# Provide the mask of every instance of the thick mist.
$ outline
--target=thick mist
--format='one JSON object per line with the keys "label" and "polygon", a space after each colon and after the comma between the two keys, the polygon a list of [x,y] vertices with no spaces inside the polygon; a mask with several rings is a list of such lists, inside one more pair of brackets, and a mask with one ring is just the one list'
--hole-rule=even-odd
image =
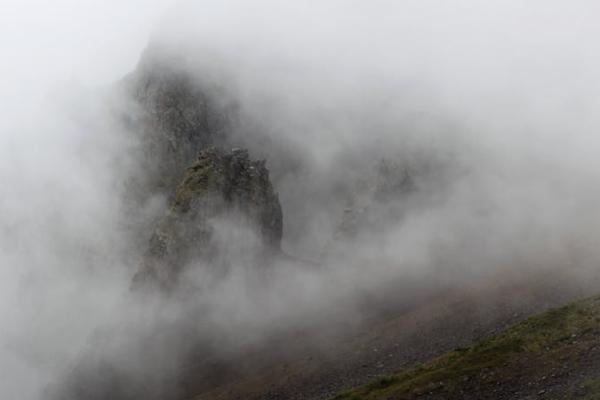
{"label": "thick mist", "polygon": [[[567,5],[563,2],[471,1],[306,1],[295,4],[272,1],[127,2],[61,1],[50,6],[33,0],[3,4],[0,45],[6,61],[1,66],[0,176],[5,187],[0,203],[0,385],[6,398],[39,399],[84,359],[101,360],[131,383],[119,395],[135,399],[144,379],[157,381],[158,396],[169,396],[183,359],[195,352],[226,360],[248,344],[261,343],[286,330],[321,327],[315,347],[335,338],[339,327],[354,326],[370,314],[363,297],[377,293],[385,299],[387,286],[410,281],[413,290],[433,292],[442,285],[466,286],[551,273],[594,285],[598,260],[600,180],[597,157],[600,55],[596,51],[599,9],[591,0]],[[154,199],[132,217],[124,203],[126,179],[140,167],[131,156],[139,148],[138,136],[128,130],[121,117],[139,112],[119,86],[121,78],[133,70],[146,45],[193,76],[198,85],[217,84],[237,106],[233,142],[249,149],[253,157],[265,158],[283,207],[285,259],[276,260],[269,269],[249,270],[245,256],[253,251],[254,233],[231,220],[214,222],[232,267],[223,277],[198,263],[187,268],[184,283],[175,294],[133,298],[128,289],[142,254],[129,226],[143,214],[155,219],[168,199]],[[411,189],[399,196],[377,198],[378,166],[383,158],[410,173]],[[345,236],[339,230],[348,214],[360,216],[355,235]]]}
{"label": "thick mist", "polygon": [[[398,251],[397,263],[413,254],[420,259],[432,258],[432,251],[470,248],[477,254],[459,252],[456,264],[471,269],[486,269],[482,264],[514,264],[494,258],[541,256],[552,260],[569,245],[588,246],[594,236],[595,168],[595,86],[594,72],[599,61],[594,55],[595,6],[588,2],[567,7],[557,2],[520,4],[516,2],[477,4],[468,1],[450,5],[433,2],[338,2],[290,4],[255,2],[250,5],[233,1],[182,4],[166,19],[155,40],[167,48],[187,55],[185,64],[199,76],[225,80],[240,101],[243,116],[239,135],[250,137],[247,145],[270,160],[274,174],[290,174],[275,178],[285,209],[287,247],[291,253],[317,254],[335,229],[335,212],[342,212],[340,193],[353,190],[350,182],[383,157],[394,157],[414,163],[438,164],[421,180],[415,212],[387,238]],[[278,169],[278,158],[294,159],[303,171]],[[249,130],[266,137],[258,145]],[[429,260],[425,264],[442,268]]]}
{"label": "thick mist", "polygon": [[117,179],[127,161],[124,156],[131,141],[111,121],[108,109],[117,99],[101,86],[116,80],[133,68],[157,18],[164,10],[164,4],[137,1],[124,4],[60,0],[51,4],[41,1],[4,1],[0,6],[0,47],[3,61],[0,70],[0,100],[1,176],[4,188],[0,202],[0,385],[4,398],[39,399],[44,387],[57,376],[80,351],[90,333],[108,317],[121,291],[126,290],[129,273],[124,263],[128,246],[121,241]]}

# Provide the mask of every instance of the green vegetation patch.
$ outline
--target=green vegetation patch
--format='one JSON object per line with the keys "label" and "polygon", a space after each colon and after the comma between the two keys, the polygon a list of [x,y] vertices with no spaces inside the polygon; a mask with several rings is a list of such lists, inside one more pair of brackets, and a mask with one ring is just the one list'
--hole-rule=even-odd
{"label": "green vegetation patch", "polygon": [[214,190],[222,184],[223,177],[221,171],[209,160],[202,160],[189,168],[183,181],[177,188],[175,198],[174,207],[179,208],[181,212],[186,212],[189,206],[190,201],[195,197],[199,196]]}
{"label": "green vegetation patch", "polygon": [[573,398],[577,398],[583,400],[600,400],[600,376],[596,376],[585,381],[578,396],[573,395]]}

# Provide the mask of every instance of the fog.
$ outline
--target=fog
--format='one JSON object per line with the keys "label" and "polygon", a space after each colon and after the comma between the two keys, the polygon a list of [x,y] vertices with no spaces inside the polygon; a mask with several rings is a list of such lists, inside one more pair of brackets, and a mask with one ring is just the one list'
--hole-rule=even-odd
{"label": "fog", "polygon": [[[151,377],[168,381],[195,343],[192,336],[229,355],[245,343],[259,342],[288,327],[319,324],[326,310],[343,326],[358,324],[365,315],[360,296],[394,280],[408,279],[421,289],[557,272],[574,280],[595,282],[599,251],[600,193],[598,97],[600,60],[597,50],[599,6],[590,0],[568,4],[557,1],[354,1],[191,1],[174,4],[168,1],[6,1],[0,3],[1,94],[0,176],[5,189],[0,197],[0,384],[3,398],[38,399],[89,353],[116,365],[130,381]],[[245,259],[254,234],[239,228],[235,221],[218,221],[216,229],[229,249],[232,267],[225,276],[213,276],[200,261],[187,270],[182,289],[166,299],[160,293],[142,301],[131,298],[129,287],[142,255],[128,225],[135,219],[124,206],[125,178],[140,171],[132,155],[140,144],[118,117],[139,112],[117,86],[135,68],[147,45],[193,76],[199,84],[216,83],[238,105],[233,142],[248,148],[254,157],[265,158],[284,211],[283,250],[293,258],[280,261],[269,271],[247,269]],[[369,203],[372,188],[360,189],[362,182],[375,182],[377,164],[384,158],[408,166],[416,189],[397,200]],[[336,239],[347,207],[360,207],[363,195],[370,210],[365,228],[352,238]],[[140,215],[159,216],[167,199],[140,205]],[[170,384],[159,382],[163,398],[172,393]],[[150,339],[157,351],[140,351]],[[136,398],[135,385],[123,398]]]}

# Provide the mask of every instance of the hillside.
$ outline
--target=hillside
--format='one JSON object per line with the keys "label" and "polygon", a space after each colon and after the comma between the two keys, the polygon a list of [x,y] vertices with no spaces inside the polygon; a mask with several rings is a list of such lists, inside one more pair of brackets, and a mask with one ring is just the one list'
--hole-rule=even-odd
{"label": "hillside", "polygon": [[600,398],[600,305],[600,295],[592,298],[567,305],[527,319],[517,325],[467,347],[459,347],[454,350],[412,369],[382,377],[364,386],[336,396],[335,400],[371,400],[424,398],[429,399],[489,399],[570,398],[593,399]]}
{"label": "hillside", "polygon": [[[344,332],[336,331],[329,341],[321,331],[320,341],[316,341],[316,332],[286,336],[281,343],[273,339],[268,347],[246,352],[243,365],[254,365],[254,369],[238,375],[236,379],[191,397],[195,400],[331,399],[337,394],[391,375],[399,371],[407,371],[457,348],[464,348],[487,338],[550,308],[568,304],[576,298],[584,298],[598,292],[598,285],[590,281],[585,285],[564,281],[559,285],[560,275],[548,274],[545,279],[528,279],[523,276],[520,280],[501,285],[484,284],[474,287],[447,288],[436,293],[416,292],[409,282],[394,282],[395,291],[387,290],[379,300],[373,298],[367,306],[374,311],[385,302],[390,303],[394,292],[396,306],[353,327],[348,327]],[[261,363],[263,368],[256,368]]]}

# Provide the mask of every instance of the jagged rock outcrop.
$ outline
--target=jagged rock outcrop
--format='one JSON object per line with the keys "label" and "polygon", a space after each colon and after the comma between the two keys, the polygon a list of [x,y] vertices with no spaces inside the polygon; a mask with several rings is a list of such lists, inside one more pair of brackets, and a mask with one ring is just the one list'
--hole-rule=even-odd
{"label": "jagged rock outcrop", "polygon": [[[228,261],[222,259],[223,255],[237,254],[233,249],[245,240],[250,241],[248,252],[254,254],[279,253],[282,233],[282,212],[278,197],[273,188],[264,161],[253,161],[246,150],[237,149],[227,152],[213,146],[201,153],[197,160],[187,169],[167,212],[159,222],[152,235],[148,251],[141,269],[134,278],[134,286],[149,281],[168,287],[174,283],[181,269],[191,262],[205,261],[213,267],[225,268]],[[224,229],[248,232],[252,238],[236,236],[236,243],[229,242],[222,234]]]}
{"label": "jagged rock outcrop", "polygon": [[[150,49],[143,57],[137,69],[120,83],[132,100],[133,106],[118,111],[128,132],[136,135],[132,148],[130,170],[124,172],[128,190],[124,195],[128,208],[124,211],[137,245],[146,250],[139,269],[133,278],[132,289],[173,289],[186,267],[209,268],[225,273],[233,262],[242,267],[263,265],[273,258],[281,257],[282,213],[278,195],[274,190],[264,161],[251,160],[247,149],[222,150],[231,147],[231,123],[233,107],[215,83],[199,82],[193,73]],[[109,332],[98,332],[94,339],[112,343],[112,335],[118,335],[127,354],[125,363],[121,357],[121,346],[116,352],[96,353],[94,342],[77,363],[76,367],[48,389],[45,398],[56,400],[83,400],[180,399],[184,380],[210,386],[225,378],[210,375],[215,364],[197,366],[210,350],[206,348],[194,328],[179,321],[156,322],[156,331],[143,332],[133,343],[122,339],[131,333],[120,327]],[[168,201],[167,208],[159,201],[158,213],[145,210],[145,203],[155,195]],[[190,361],[186,358],[195,351],[201,354]],[[191,291],[192,295],[200,295],[199,291]]]}
{"label": "jagged rock outcrop", "polygon": [[236,110],[235,102],[217,78],[213,79],[200,69],[196,68],[182,54],[175,54],[157,44],[151,44],[144,52],[135,70],[118,83],[127,100],[118,111],[125,130],[131,136],[127,162],[123,178],[124,219],[133,244],[138,251],[144,252],[152,232],[167,205],[174,198],[176,189],[187,167],[192,164],[200,152],[211,146],[227,148],[236,147],[231,142]]}
{"label": "jagged rock outcrop", "polygon": [[171,195],[180,176],[202,150],[210,146],[226,146],[231,133],[231,122],[234,117],[236,106],[218,83],[200,78],[183,59],[177,58],[158,46],[150,46],[143,55],[135,71],[124,80],[124,86],[138,109],[135,119],[129,121],[129,127],[138,132],[140,142],[139,169],[141,173],[137,178],[136,190],[141,198],[158,193]]}

